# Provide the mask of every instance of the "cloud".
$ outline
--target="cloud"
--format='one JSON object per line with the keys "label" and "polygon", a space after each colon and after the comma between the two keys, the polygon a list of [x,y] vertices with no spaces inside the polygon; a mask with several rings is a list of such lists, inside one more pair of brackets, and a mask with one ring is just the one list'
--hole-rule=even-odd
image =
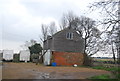
{"label": "cloud", "polygon": [[[2,40],[0,40],[0,44],[0,46],[1,46],[3,45],[5,47],[1,47],[0,48],[0,49],[11,48],[16,49],[20,45],[26,41],[32,39],[40,40],[38,36],[41,34],[41,23],[48,24],[52,21],[55,21],[57,24],[58,25],[60,21],[60,19],[63,13],[65,13],[69,11],[73,11],[75,14],[79,15],[84,14],[84,10],[88,9],[86,7],[91,0],[0,0],[0,31],[2,31],[2,33],[0,33],[1,36],[2,34]],[[4,41],[4,43],[1,42]]]}
{"label": "cloud", "polygon": [[68,12],[70,10],[74,11],[75,12],[81,11],[86,6],[85,3],[81,3],[81,0],[76,1],[70,0],[33,0],[35,1],[32,0],[28,1],[22,0],[21,3],[22,4],[24,5],[33,16],[37,16],[35,15],[39,16],[39,15],[45,18],[46,17],[47,17],[51,16],[56,18],[57,20],[61,17],[63,13]]}

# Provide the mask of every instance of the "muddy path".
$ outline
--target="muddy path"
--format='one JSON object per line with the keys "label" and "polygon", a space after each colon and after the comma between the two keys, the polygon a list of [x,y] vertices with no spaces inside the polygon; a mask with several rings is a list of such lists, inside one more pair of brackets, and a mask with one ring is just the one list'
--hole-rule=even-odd
{"label": "muddy path", "polygon": [[3,73],[2,76],[3,79],[84,79],[97,75],[106,74],[110,74],[110,72],[102,70],[98,70],[89,68],[79,67],[54,67],[50,66],[36,65],[32,63],[5,63],[3,64],[2,73]]}

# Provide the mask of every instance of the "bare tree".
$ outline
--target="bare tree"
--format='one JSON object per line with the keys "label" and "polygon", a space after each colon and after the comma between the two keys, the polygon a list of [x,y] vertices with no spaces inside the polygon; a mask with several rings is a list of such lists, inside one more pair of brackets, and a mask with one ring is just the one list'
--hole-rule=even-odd
{"label": "bare tree", "polygon": [[47,40],[48,32],[48,26],[44,24],[42,24],[41,27],[41,36],[39,37],[42,43],[42,45],[41,43],[43,50],[41,55],[40,53],[38,60],[36,64],[40,63],[38,62],[43,63],[43,57],[47,51],[45,50],[44,49],[44,41]]}
{"label": "bare tree", "polygon": [[40,38],[42,42],[46,40],[47,39],[48,31],[48,26],[43,24],[41,26],[41,30],[42,36]]}
{"label": "bare tree", "polygon": [[67,23],[66,18],[64,13],[61,19],[61,23],[60,28],[62,30],[66,28],[67,27]]}
{"label": "bare tree", "polygon": [[29,41],[25,41],[25,44],[20,46],[23,47],[21,48],[28,50],[28,47],[33,45],[36,44],[36,40],[32,39]]}
{"label": "bare tree", "polygon": [[51,22],[49,26],[48,26],[49,28],[48,33],[51,35],[49,36],[53,36],[53,33],[54,35],[57,31],[57,30],[55,22]]}
{"label": "bare tree", "polygon": [[104,46],[103,50],[104,49],[103,53],[104,52],[107,54],[111,55],[112,54],[114,61],[115,65],[116,63],[116,55],[115,55],[117,50],[116,47],[115,43],[116,39],[114,38],[117,36],[110,31],[107,31],[106,33],[102,33],[102,36],[104,34],[104,37],[101,39],[103,40],[102,45]]}
{"label": "bare tree", "polygon": [[82,16],[78,18],[75,18],[74,23],[75,21],[74,26],[74,27],[78,27],[76,29],[80,31],[81,32],[82,31],[83,36],[85,45],[84,48],[84,53],[89,55],[90,56],[91,56],[97,53],[100,49],[101,48],[102,48],[99,43],[103,40],[100,39],[100,33],[101,33],[99,29],[96,27],[95,22],[95,21],[87,17],[84,17]]}
{"label": "bare tree", "polygon": [[[73,24],[74,26],[76,19],[77,21],[78,16],[77,16],[74,14],[73,14],[72,10],[71,12],[66,13],[68,14],[63,14],[61,21],[61,25],[60,28],[61,30],[66,28],[69,27],[73,27]],[[76,23],[77,23],[77,22],[76,21]]]}
{"label": "bare tree", "polygon": [[79,24],[75,26],[79,26],[78,27],[77,29],[81,30],[83,35],[84,41],[84,54],[86,58],[85,59],[84,64],[87,65],[91,65],[92,63],[92,61],[90,57],[95,54],[102,49],[102,45],[100,44],[102,41],[100,35],[101,32],[100,31],[96,26],[95,21],[87,17],[82,17],[84,16],[80,17]]}
{"label": "bare tree", "polygon": [[72,13],[74,12],[70,12],[68,13],[63,15],[62,23],[63,22],[65,23],[62,25],[66,27],[63,27],[63,29],[69,27],[75,29],[77,29],[75,30],[80,32],[78,33],[81,33],[84,39],[85,46],[84,47],[84,53],[88,54],[90,56],[94,55],[96,53],[101,49],[99,48],[103,48],[99,45],[99,41],[100,42],[103,40],[100,40],[100,32],[98,28],[96,27],[95,22],[95,21],[87,17],[81,16],[80,17],[74,14]]}
{"label": "bare tree", "polygon": [[43,44],[42,43],[43,51],[41,57],[42,59],[42,63],[43,61],[43,57],[48,50],[45,50],[44,47],[44,41],[47,40],[48,35],[52,36],[54,34],[57,32],[57,28],[56,27],[55,22],[51,22],[50,25],[48,25],[42,24],[41,27],[42,36],[40,37],[40,41],[41,40]]}
{"label": "bare tree", "polygon": [[[100,13],[104,15],[104,17],[102,21],[101,22],[101,23],[104,27],[105,30],[102,32],[105,33],[110,32],[112,36],[113,35],[117,35],[115,36],[114,37],[115,42],[114,40],[111,44],[112,47],[113,42],[116,46],[117,53],[119,64],[120,62],[120,0],[103,0],[105,1],[102,0],[98,2],[95,2],[89,7],[94,11],[96,8],[97,10],[100,9]],[[110,29],[111,27],[111,31]],[[112,53],[114,54],[116,53]],[[116,55],[112,55],[114,56]]]}

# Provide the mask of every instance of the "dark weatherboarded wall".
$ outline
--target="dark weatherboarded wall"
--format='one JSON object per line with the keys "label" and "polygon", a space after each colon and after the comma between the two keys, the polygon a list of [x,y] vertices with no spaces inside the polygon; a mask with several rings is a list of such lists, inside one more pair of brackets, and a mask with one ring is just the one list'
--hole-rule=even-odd
{"label": "dark weatherboarded wall", "polygon": [[[46,50],[50,49],[52,51],[67,52],[78,52],[83,53],[84,51],[84,40],[81,35],[76,32],[76,30],[70,29],[65,29],[61,31],[52,36],[53,37],[45,41],[44,42],[44,49]],[[67,39],[66,36],[67,33],[73,33],[73,39]]]}

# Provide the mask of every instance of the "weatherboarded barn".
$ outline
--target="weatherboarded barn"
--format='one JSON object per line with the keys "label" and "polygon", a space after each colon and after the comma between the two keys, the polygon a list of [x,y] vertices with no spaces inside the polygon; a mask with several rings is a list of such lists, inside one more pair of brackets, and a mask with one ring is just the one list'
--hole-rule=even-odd
{"label": "weatherboarded barn", "polygon": [[63,30],[58,32],[52,36],[48,36],[47,40],[44,41],[44,50],[50,50],[51,52],[50,51],[51,55],[51,62],[56,62],[58,66],[59,65],[75,65],[73,64],[81,65],[83,64],[84,58],[83,54],[84,52],[84,39],[83,39],[81,34],[80,32],[75,30],[76,29],[69,28],[67,28]]}

